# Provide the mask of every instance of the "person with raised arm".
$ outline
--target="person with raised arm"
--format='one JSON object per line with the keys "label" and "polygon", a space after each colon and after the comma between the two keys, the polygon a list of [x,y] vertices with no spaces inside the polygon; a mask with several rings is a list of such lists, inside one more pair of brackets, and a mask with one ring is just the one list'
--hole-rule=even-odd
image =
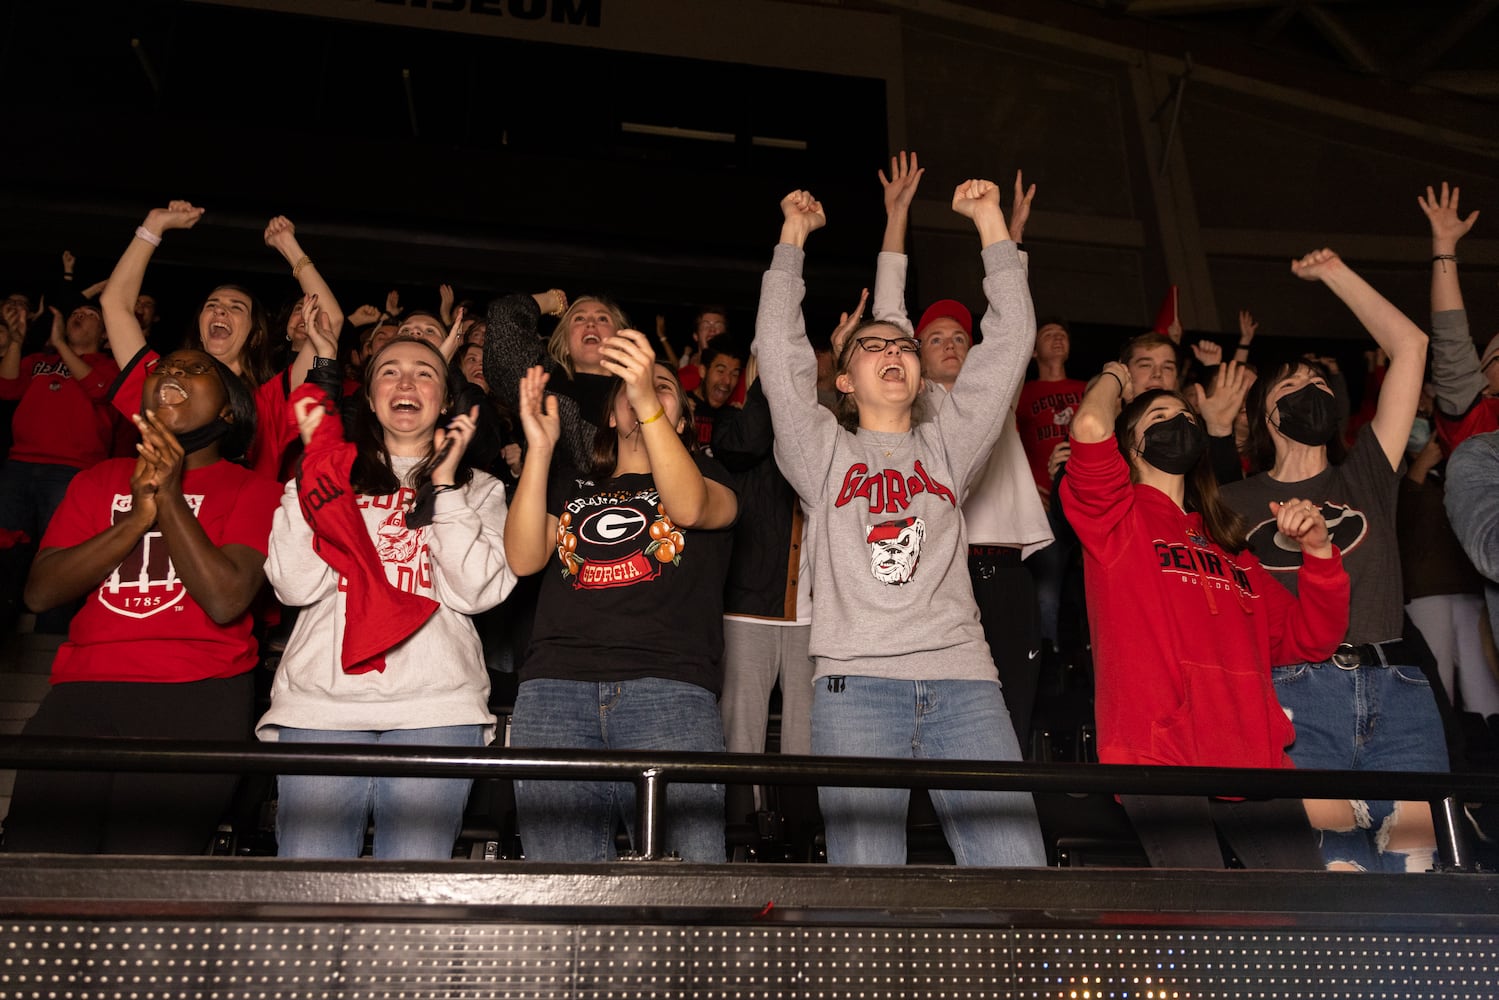
{"label": "person with raised arm", "polygon": [[[717,699],[723,684],[723,590],[739,503],[722,466],[690,448],[694,438],[687,400],[673,369],[657,359],[645,334],[627,329],[615,332],[600,348],[600,363],[613,382],[589,469],[571,469],[561,441],[563,414],[546,388],[553,376],[535,365],[519,383],[519,411],[529,450],[514,497],[504,539],[513,567],[522,575],[546,571],[512,718],[512,747],[723,752],[724,740]],[[517,817],[527,858],[557,861],[607,861],[615,858],[614,829],[620,818],[634,837],[635,789],[629,782],[517,780]],[[725,858],[724,785],[674,782],[666,792],[664,847],[687,861],[720,862]]]}
{"label": "person with raised arm", "polygon": [[[513,411],[518,405],[517,387],[527,370],[542,364],[551,376],[550,392],[557,401],[562,422],[562,444],[567,462],[578,469],[591,468],[595,438],[606,417],[606,399],[612,392],[612,381],[602,362],[602,346],[620,330],[630,327],[628,319],[614,301],[589,294],[571,302],[559,288],[536,294],[512,294],[497,298],[489,304],[484,352],[484,376],[502,402]],[[538,340],[538,327],[542,314],[560,317],[544,345]]]}
{"label": "person with raised arm", "polygon": [[[829,755],[1017,760],[1020,754],[966,572],[967,540],[959,507],[1002,431],[1031,352],[1035,321],[1023,270],[1000,207],[998,187],[983,179],[958,184],[951,207],[973,222],[980,239],[989,307],[981,323],[988,344],[972,353],[942,406],[929,416],[925,412],[918,343],[898,327],[876,321],[854,328],[844,340],[836,364],[841,419],[817,404],[817,362],[802,319],[804,244],[827,220],[820,203],[807,191],[794,191],[781,201],[782,235],[762,284],[754,350],[774,423],[776,458],[813,525],[815,599],[810,652],[816,662],[812,750]],[[933,790],[932,798],[955,858],[962,865],[1040,866],[1046,864],[1033,802],[1029,793]],[[818,794],[827,829],[830,862],[898,865],[905,860],[908,789],[827,788]]]}
{"label": "person with raised arm", "polygon": [[[186,349],[170,353],[144,378],[135,424],[142,437],[137,459],[109,459],[77,474],[46,532],[26,585],[25,602],[38,612],[86,597],[52,666],[51,689],[24,731],[31,736],[226,740],[249,739],[257,652],[249,606],[263,584],[268,535],[279,492],[275,481],[237,465],[254,435],[256,414],[250,393],[236,373],[202,351]],[[235,789],[235,776],[98,772],[21,772],[4,829],[6,850],[80,853],[201,854],[206,851]]]}
{"label": "person with raised arm", "polygon": [[1431,281],[1431,380],[1435,390],[1435,425],[1444,451],[1449,454],[1468,437],[1499,429],[1499,334],[1491,339],[1480,358],[1472,340],[1459,278],[1458,243],[1478,221],[1479,211],[1472,211],[1465,219],[1459,212],[1460,189],[1443,182],[1439,193],[1428,186],[1424,197],[1418,195],[1418,203],[1429,222],[1432,236]]}
{"label": "person with raised arm", "polygon": [[[1030,746],[1031,717],[1040,684],[1042,640],[1036,584],[1021,561],[1051,544],[1054,538],[1040,499],[1031,484],[1025,450],[1013,415],[1009,417],[962,507],[968,541],[967,566],[986,641],[995,662],[1006,705],[1023,751]],[[931,407],[942,407],[969,355],[973,339],[973,319],[966,305],[947,298],[928,305],[913,330],[905,306],[907,258],[903,251],[909,207],[924,171],[913,152],[908,159],[904,151],[891,159],[891,176],[880,173],[887,216],[886,232],[877,263],[873,318],[904,330],[920,343],[921,372]],[[1036,185],[1025,186],[1021,172],[1017,170],[1008,233],[1018,249],[1036,192]],[[1023,267],[1027,257],[1019,251]]]}
{"label": "person with raised arm", "polygon": [[[301,383],[318,358],[336,358],[336,343],[322,343],[318,331],[309,331],[309,340],[294,361],[287,384],[276,378],[270,365],[271,339],[267,314],[257,299],[245,287],[223,283],[212,290],[201,308],[191,346],[204,350],[240,376],[254,395],[258,412],[257,437],[248,451],[252,469],[277,477],[285,449],[297,435],[286,415],[287,392]],[[194,228],[204,215],[204,209],[185,201],[171,201],[167,207],[151,210],[114,268],[100,298],[109,346],[122,375],[114,390],[114,403],[129,418],[133,413],[141,382],[160,358],[149,347],[134,309],[149,262],[167,231]],[[293,225],[281,215],[269,221],[264,241],[286,258],[305,296],[315,296],[336,337],[344,319],[333,294],[295,238]]]}
{"label": "person with raised arm", "polygon": [[[102,351],[104,325],[97,303],[85,299],[65,317],[56,307],[49,307],[52,319],[48,350],[23,357],[20,337],[0,337],[0,399],[16,401],[11,448],[0,470],[0,566],[5,567],[0,627],[14,622],[29,559],[74,475],[110,457],[119,419],[107,399],[108,390],[120,370]],[[74,608],[67,604],[38,617],[35,632],[64,634]]]}
{"label": "person with raised arm", "polygon": [[[291,406],[305,450],[295,479],[287,483],[272,533],[266,574],[283,604],[302,608],[275,674],[270,707],[255,729],[260,740],[273,742],[482,747],[491,743],[497,722],[488,707],[489,679],[473,617],[501,603],[517,582],[502,545],[506,508],[504,485],[463,461],[476,427],[477,409],[454,410],[462,380],[437,348],[424,339],[398,336],[369,360],[365,393],[346,442],[335,404],[319,386],[309,384],[294,391]],[[368,823],[374,822],[374,857],[437,860],[451,857],[471,783],[469,779],[282,774],[278,779],[277,844],[282,857],[349,858],[361,856]],[[308,328],[317,326],[315,302],[309,302]]]}
{"label": "person with raised arm", "polygon": [[[1327,657],[1341,640],[1348,618],[1348,579],[1317,506],[1295,497],[1269,503],[1267,510],[1287,543],[1303,555],[1296,598],[1266,572],[1246,544],[1244,520],[1220,499],[1208,452],[1205,422],[1179,393],[1158,387],[1136,395],[1127,366],[1110,361],[1088,389],[1070,427],[1071,453],[1060,493],[1083,548],[1089,624],[1093,643],[1099,758],[1102,763],[1222,767],[1293,767],[1286,750],[1296,735],[1274,694],[1272,663]],[[1245,802],[1187,796],[1126,795],[1120,797],[1153,866],[1223,868],[1216,830],[1222,832],[1246,868],[1322,868],[1322,859],[1300,799]]]}
{"label": "person with raised arm", "polygon": [[[1297,497],[1319,506],[1351,580],[1351,607],[1346,635],[1329,658],[1277,661],[1275,691],[1297,729],[1290,756],[1303,768],[1446,772],[1449,765],[1441,717],[1416,650],[1404,643],[1400,561],[1394,529],[1401,468],[1421,393],[1428,337],[1328,248],[1292,261],[1291,272],[1303,280],[1321,282],[1342,300],[1390,358],[1376,413],[1344,458],[1339,437],[1340,410],[1322,364],[1302,358],[1263,368],[1249,395],[1250,441],[1262,473],[1223,487],[1222,496],[1248,523],[1248,545],[1267,570],[1295,593],[1303,560],[1301,551],[1288,543],[1277,519],[1266,514],[1267,504]],[[1325,802],[1312,824],[1323,831],[1323,852],[1330,865],[1379,870],[1425,870],[1432,865],[1436,841],[1426,803],[1363,800]]]}

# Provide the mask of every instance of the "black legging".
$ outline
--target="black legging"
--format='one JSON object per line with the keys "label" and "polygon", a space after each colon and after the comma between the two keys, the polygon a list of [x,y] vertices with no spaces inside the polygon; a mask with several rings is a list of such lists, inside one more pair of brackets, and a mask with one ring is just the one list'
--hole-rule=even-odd
{"label": "black legging", "polygon": [[1196,796],[1126,795],[1119,797],[1153,867],[1219,869],[1226,867],[1217,836],[1220,831],[1246,869],[1323,870],[1324,860],[1300,799],[1261,801],[1228,801]]}
{"label": "black legging", "polygon": [[[5,851],[19,852],[192,855],[206,853],[234,794],[238,775],[122,772],[21,771],[17,776],[10,811],[5,821]],[[250,741],[253,712],[253,680],[250,672],[231,678],[182,683],[77,682],[54,685],[23,732],[29,736]]]}

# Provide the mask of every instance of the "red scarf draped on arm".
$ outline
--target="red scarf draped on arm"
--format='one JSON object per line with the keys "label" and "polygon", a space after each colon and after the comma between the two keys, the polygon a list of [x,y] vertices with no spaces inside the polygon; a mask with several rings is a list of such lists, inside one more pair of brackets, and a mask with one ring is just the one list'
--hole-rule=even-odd
{"label": "red scarf draped on arm", "polygon": [[384,653],[415,633],[439,606],[428,597],[402,591],[390,583],[356,501],[350,477],[357,447],[343,438],[342,423],[335,405],[321,388],[306,382],[291,394],[287,413],[294,423],[295,403],[304,398],[316,399],[326,412],[304,451],[296,479],[300,508],[314,535],[314,551],[344,579],[346,610],[341,655],[343,671],[353,674],[385,670]]}

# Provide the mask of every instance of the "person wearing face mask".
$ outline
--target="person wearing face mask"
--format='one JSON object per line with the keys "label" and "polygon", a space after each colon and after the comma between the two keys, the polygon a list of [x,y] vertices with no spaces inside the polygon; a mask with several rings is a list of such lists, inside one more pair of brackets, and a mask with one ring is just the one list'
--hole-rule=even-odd
{"label": "person wearing face mask", "polygon": [[[278,485],[239,464],[253,438],[256,415],[250,391],[227,366],[201,351],[183,349],[165,356],[143,382],[132,419],[142,437],[137,459],[108,459],[76,475],[47,529],[26,585],[25,602],[38,612],[84,598],[52,665],[51,689],[26,727],[27,736],[199,740],[248,740],[252,718],[257,644],[248,607],[265,582],[264,565]],[[236,775],[23,771],[18,777],[5,829],[5,848],[10,851],[125,854],[203,854],[234,793]]]}
{"label": "person wearing face mask", "polygon": [[[1322,282],[1345,303],[1390,358],[1376,412],[1344,458],[1338,437],[1339,410],[1321,365],[1301,359],[1263,370],[1248,399],[1251,445],[1261,473],[1223,488],[1224,499],[1249,523],[1249,545],[1268,571],[1294,592],[1302,558],[1265,511],[1267,503],[1295,496],[1318,504],[1343,555],[1352,588],[1347,634],[1331,657],[1276,660],[1276,690],[1298,733],[1290,754],[1300,767],[1332,769],[1446,771],[1449,767],[1442,721],[1416,652],[1404,645],[1400,560],[1394,525],[1400,473],[1421,391],[1428,337],[1330,250],[1318,250],[1292,263],[1292,273],[1305,280]],[[1331,866],[1364,870],[1427,870],[1436,847],[1429,809],[1424,803],[1361,800],[1328,802],[1314,824],[1323,830],[1323,854]]]}
{"label": "person wearing face mask", "polygon": [[1467,556],[1453,530],[1445,508],[1445,454],[1433,425],[1433,397],[1423,392],[1421,409],[1415,420],[1406,449],[1407,469],[1401,480],[1397,514],[1397,526],[1406,612],[1429,646],[1449,702],[1486,720],[1490,730],[1499,734],[1499,685],[1480,629],[1484,614],[1484,581]]}
{"label": "person wearing face mask", "polygon": [[[1060,489],[1084,552],[1088,616],[1094,647],[1099,758],[1102,763],[1267,768],[1294,766],[1285,751],[1296,737],[1271,684],[1271,663],[1329,656],[1342,636],[1348,616],[1348,580],[1317,505],[1292,495],[1266,504],[1266,510],[1288,545],[1302,556],[1297,597],[1270,576],[1246,545],[1244,520],[1221,500],[1207,454],[1207,434],[1184,396],[1160,387],[1136,395],[1126,365],[1110,362],[1088,390],[1071,425],[1072,456]],[[1223,833],[1245,867],[1318,869],[1323,862],[1301,801],[1257,802],[1147,795],[1120,797],[1154,867],[1224,867],[1215,828]]]}

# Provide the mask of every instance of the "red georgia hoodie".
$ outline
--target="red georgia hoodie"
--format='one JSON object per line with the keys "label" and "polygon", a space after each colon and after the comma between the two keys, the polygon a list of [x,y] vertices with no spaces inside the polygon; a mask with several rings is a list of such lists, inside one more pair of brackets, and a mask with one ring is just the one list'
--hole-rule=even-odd
{"label": "red georgia hoodie", "polygon": [[1345,633],[1349,607],[1349,582],[1336,547],[1330,559],[1305,558],[1298,577],[1299,599],[1274,580],[1249,550],[1231,556],[1205,535],[1199,513],[1185,513],[1159,489],[1130,483],[1128,467],[1113,437],[1097,444],[1074,441],[1061,492],[1065,513],[1083,545],[1088,613],[1095,659],[1097,736],[1101,763],[1291,768],[1285,749],[1294,741],[1294,729],[1276,699],[1271,679],[1271,665],[1328,660]]}

